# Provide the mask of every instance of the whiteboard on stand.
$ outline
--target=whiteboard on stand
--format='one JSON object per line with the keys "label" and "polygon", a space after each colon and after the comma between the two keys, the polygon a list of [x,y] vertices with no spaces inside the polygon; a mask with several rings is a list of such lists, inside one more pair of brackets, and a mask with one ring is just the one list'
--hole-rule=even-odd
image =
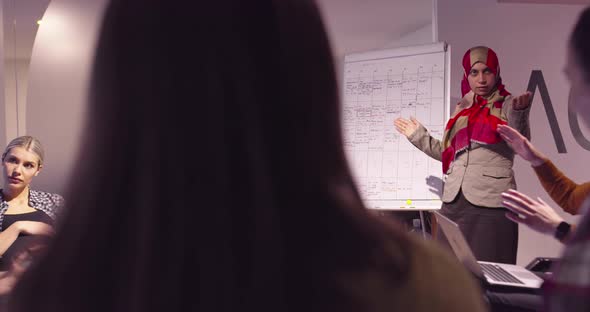
{"label": "whiteboard on stand", "polygon": [[393,49],[351,54],[345,56],[344,64],[343,95],[343,109],[342,113],[345,149],[355,181],[368,208],[387,210],[433,210],[440,209],[442,203],[436,189],[442,190],[442,165],[439,161],[432,159],[412,145],[406,138],[395,130],[394,120],[399,117],[409,119],[412,115],[425,126],[433,137],[441,140],[445,125],[449,117],[450,99],[450,48],[445,42],[439,43]]}

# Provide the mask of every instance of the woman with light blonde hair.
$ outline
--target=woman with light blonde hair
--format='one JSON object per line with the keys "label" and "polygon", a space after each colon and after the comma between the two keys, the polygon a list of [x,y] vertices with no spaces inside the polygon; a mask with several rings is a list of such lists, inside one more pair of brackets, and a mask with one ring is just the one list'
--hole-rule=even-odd
{"label": "woman with light blonde hair", "polygon": [[3,184],[0,194],[0,254],[2,258],[4,269],[9,269],[11,260],[17,252],[44,241],[52,234],[54,221],[60,209],[63,205],[63,198],[59,195],[31,189],[31,184],[34,178],[42,171],[44,158],[44,150],[39,140],[31,136],[21,136],[12,140],[7,146],[2,154]]}

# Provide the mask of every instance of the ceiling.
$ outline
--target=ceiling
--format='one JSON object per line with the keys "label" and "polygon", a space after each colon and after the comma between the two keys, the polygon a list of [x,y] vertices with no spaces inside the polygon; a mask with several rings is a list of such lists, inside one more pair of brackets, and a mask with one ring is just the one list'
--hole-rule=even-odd
{"label": "ceiling", "polygon": [[[334,47],[337,51],[350,52],[350,46],[358,47],[355,50],[361,50],[366,46],[374,46],[376,42],[396,40],[399,36],[417,29],[431,22],[432,10],[432,0],[316,0],[321,10]],[[51,0],[4,0],[4,22],[5,58],[10,59],[29,59],[38,26],[35,22],[41,18]]]}
{"label": "ceiling", "polygon": [[5,59],[22,59],[26,60],[30,58],[34,40],[38,27],[37,20],[41,19],[50,1],[51,0],[3,0],[3,8]]}
{"label": "ceiling", "polygon": [[590,0],[498,0],[498,2],[503,3],[526,3],[545,4],[590,4]]}
{"label": "ceiling", "polygon": [[[321,11],[336,54],[343,54],[373,48],[393,41],[404,35],[431,23],[432,15],[432,0],[316,0]],[[38,26],[36,21],[41,18],[51,0],[3,0],[4,20],[5,59],[29,59]],[[590,0],[496,0],[503,3],[533,3],[556,4],[590,4]],[[446,0],[437,0],[441,3]]]}

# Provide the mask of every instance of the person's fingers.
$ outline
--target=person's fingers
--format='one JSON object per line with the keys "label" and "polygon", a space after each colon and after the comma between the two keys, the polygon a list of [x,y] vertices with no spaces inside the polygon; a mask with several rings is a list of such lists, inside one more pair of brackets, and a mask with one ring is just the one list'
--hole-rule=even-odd
{"label": "person's fingers", "polygon": [[406,120],[402,119],[399,119],[395,120],[394,124],[399,126],[402,127],[406,127],[408,126],[408,122]]}
{"label": "person's fingers", "polygon": [[510,144],[513,143],[512,138],[509,137],[502,133],[500,133],[500,137],[505,141]]}
{"label": "person's fingers", "polygon": [[537,197],[537,201],[538,201],[544,205],[549,206],[544,200],[539,197]]}
{"label": "person's fingers", "polygon": [[517,138],[520,137],[520,133],[516,130],[511,127],[507,126],[505,126],[502,128],[506,131],[503,131],[509,136],[513,138]]}
{"label": "person's fingers", "polygon": [[499,125],[498,128],[497,127],[499,133],[503,134],[508,137],[509,137],[514,140],[520,137],[520,133],[511,127],[506,125]]}
{"label": "person's fingers", "polygon": [[539,197],[537,197],[537,200],[543,205],[549,208],[554,211],[554,209],[542,199]]}
{"label": "person's fingers", "polygon": [[514,137],[503,132],[499,132],[500,137],[513,148],[515,147],[518,142]]}
{"label": "person's fingers", "polygon": [[515,202],[511,200],[503,200],[502,204],[509,210],[516,214],[521,215],[527,216],[528,217],[532,216],[532,213],[518,203]]}
{"label": "person's fingers", "polygon": [[525,137],[517,130],[513,128],[508,126],[507,129],[508,132],[512,137],[524,139]]}
{"label": "person's fingers", "polygon": [[505,212],[505,217],[511,221],[519,224],[523,224],[528,225],[528,223],[527,219],[520,218],[518,215],[512,212],[507,212],[506,214]]}
{"label": "person's fingers", "polygon": [[525,194],[513,189],[509,189],[504,193],[503,194],[507,193],[515,197],[532,206],[533,205],[537,203],[535,200]]}
{"label": "person's fingers", "polygon": [[410,117],[411,122],[416,126],[418,126],[420,124],[416,118],[412,116],[413,117]]}
{"label": "person's fingers", "polygon": [[511,204],[511,206],[520,211],[525,211],[530,214],[535,214],[536,210],[537,209],[533,208],[534,204],[530,202],[525,198],[506,193],[502,193],[502,197],[504,202]]}
{"label": "person's fingers", "polygon": [[519,107],[520,105],[520,96],[518,96],[514,98],[513,102],[513,106],[515,107]]}
{"label": "person's fingers", "polygon": [[504,195],[504,193],[503,192],[502,197],[505,202],[508,202],[522,211],[526,211],[530,213],[534,213],[535,210],[532,207],[532,205],[522,198],[509,194]]}
{"label": "person's fingers", "polygon": [[523,94],[525,95],[526,103],[530,103],[532,95],[533,94],[529,91],[527,91]]}

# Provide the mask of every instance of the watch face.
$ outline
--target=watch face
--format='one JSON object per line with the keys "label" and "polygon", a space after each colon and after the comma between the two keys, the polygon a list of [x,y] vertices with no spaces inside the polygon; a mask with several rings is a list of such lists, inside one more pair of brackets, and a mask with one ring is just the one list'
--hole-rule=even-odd
{"label": "watch face", "polygon": [[566,237],[570,230],[571,226],[570,224],[564,221],[562,221],[558,226],[556,230],[555,237],[560,240],[562,240]]}

